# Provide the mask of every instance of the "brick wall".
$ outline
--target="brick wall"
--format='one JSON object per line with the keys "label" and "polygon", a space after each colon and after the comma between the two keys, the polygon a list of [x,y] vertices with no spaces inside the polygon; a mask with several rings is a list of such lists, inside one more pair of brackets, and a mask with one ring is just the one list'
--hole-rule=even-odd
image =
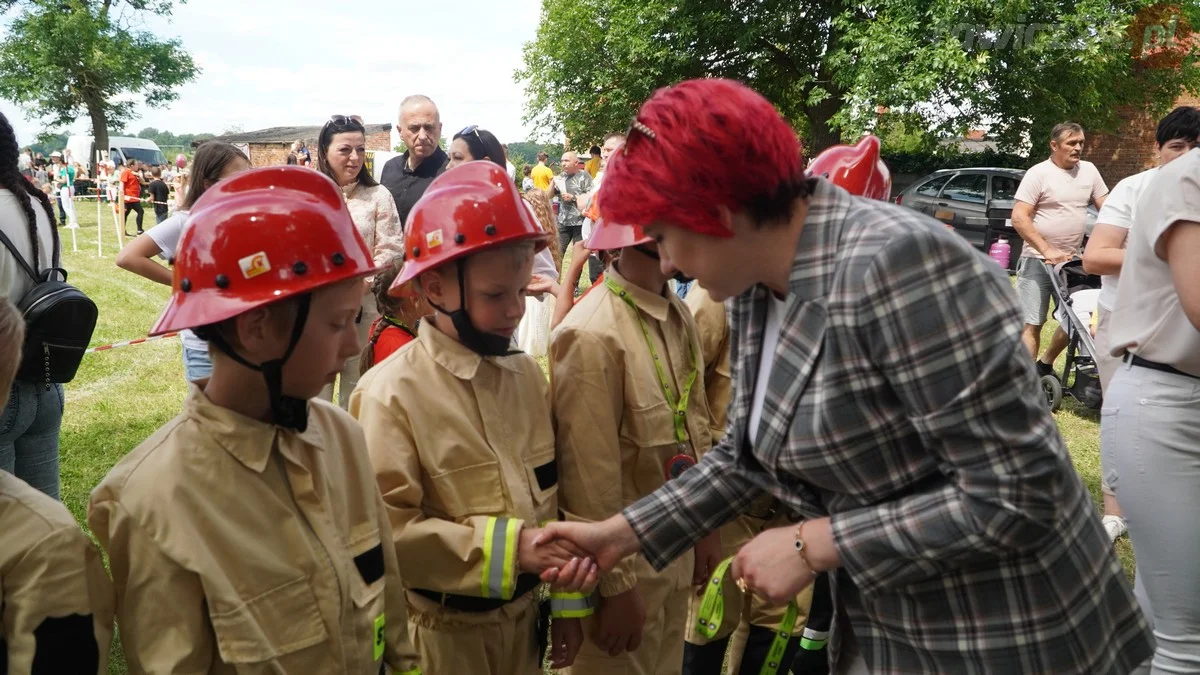
{"label": "brick wall", "polygon": [[[267,143],[249,143],[249,157],[252,167],[260,167],[282,165],[286,164],[292,141],[287,142]],[[391,151],[390,130],[384,130],[366,135],[366,150],[371,151]],[[306,145],[312,153],[316,152],[317,138],[313,137],[304,139]],[[315,163],[315,153],[313,158]]]}
{"label": "brick wall", "polygon": [[[1085,158],[1096,165],[1110,189],[1121,179],[1155,166],[1156,160],[1155,134],[1158,118],[1133,109],[1125,109],[1119,112],[1122,122],[1115,134],[1093,134],[1089,139]],[[1200,107],[1200,96],[1183,95],[1177,100],[1175,106],[1187,105]]]}

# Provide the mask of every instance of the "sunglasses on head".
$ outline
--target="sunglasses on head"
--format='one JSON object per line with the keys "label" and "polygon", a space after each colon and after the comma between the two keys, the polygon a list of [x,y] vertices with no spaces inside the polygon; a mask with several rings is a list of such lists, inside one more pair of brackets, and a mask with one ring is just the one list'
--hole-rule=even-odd
{"label": "sunglasses on head", "polygon": [[357,115],[343,116],[345,115],[332,115],[326,125],[340,126],[351,126],[355,125],[360,126],[365,126],[361,116]]}
{"label": "sunglasses on head", "polygon": [[473,134],[477,138],[482,142],[483,140],[479,133],[479,125],[473,124],[466,127],[456,134],[456,136],[464,136]]}

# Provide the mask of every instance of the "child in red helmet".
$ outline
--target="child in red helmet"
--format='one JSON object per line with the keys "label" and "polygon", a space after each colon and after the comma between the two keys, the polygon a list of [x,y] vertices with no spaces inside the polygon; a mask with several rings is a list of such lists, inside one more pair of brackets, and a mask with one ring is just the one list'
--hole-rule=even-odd
{"label": "child in red helmet", "polygon": [[[391,288],[402,295],[413,285],[437,312],[421,321],[415,340],[366,373],[350,399],[350,411],[364,427],[373,465],[391,519],[393,539],[406,581],[413,639],[427,672],[530,675],[543,673],[539,645],[547,635],[537,600],[538,574],[552,567],[586,578],[592,563],[575,559],[577,552],[557,545],[534,547],[540,523],[558,518],[558,472],[545,376],[533,358],[512,349],[512,336],[524,312],[535,252],[545,244],[545,234],[524,206],[512,180],[493,162],[470,162],[438,176],[410,214],[405,235],[405,265]],[[582,639],[578,618],[591,613],[588,595],[552,596],[552,663],[557,669],[570,665]]]}
{"label": "child in red helmet", "polygon": [[[568,519],[598,521],[618,513],[624,506],[649,493],[697,461],[710,447],[709,415],[701,370],[704,362],[691,314],[666,284],[670,277],[661,270],[656,244],[638,228],[613,225],[602,219],[597,223],[586,247],[594,251],[619,251],[621,256],[606,269],[601,283],[579,301],[554,332],[550,352],[553,408],[562,473],[561,506]],[[669,675],[681,672],[690,586],[704,583],[719,561],[720,543],[715,536],[660,571],[630,557],[600,579],[597,611],[584,625],[588,640],[571,671],[572,675],[631,673],[639,675]]]}
{"label": "child in red helmet", "polygon": [[176,257],[172,297],[151,335],[191,328],[212,345],[213,376],[194,383],[183,412],[119,462],[93,492],[87,521],[110,557],[124,653],[133,673],[344,673],[375,675],[385,668],[407,675],[421,672],[407,633],[407,612],[388,520],[374,479],[361,429],[339,408],[314,398],[359,348],[355,325],[366,277],[377,271],[335,184],[323,175],[297,167],[248,171],[217,184],[196,203]]}

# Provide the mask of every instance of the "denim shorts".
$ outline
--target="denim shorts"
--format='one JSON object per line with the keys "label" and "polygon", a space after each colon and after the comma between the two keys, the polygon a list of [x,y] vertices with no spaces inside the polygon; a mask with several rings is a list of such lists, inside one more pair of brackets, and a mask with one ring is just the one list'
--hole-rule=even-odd
{"label": "denim shorts", "polygon": [[64,398],[62,385],[52,383],[48,390],[45,384],[16,381],[12,386],[8,403],[0,414],[0,470],[8,472],[55,499],[59,499],[59,436],[63,414]]}

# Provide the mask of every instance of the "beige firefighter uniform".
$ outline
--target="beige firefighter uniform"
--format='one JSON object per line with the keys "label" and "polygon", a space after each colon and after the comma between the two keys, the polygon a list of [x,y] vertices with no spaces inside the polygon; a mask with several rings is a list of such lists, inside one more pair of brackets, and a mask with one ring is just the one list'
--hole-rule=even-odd
{"label": "beige firefighter uniform", "polygon": [[10,474],[0,471],[0,626],[0,667],[3,673],[106,673],[113,626],[113,591],[98,550],[63,505]]}
{"label": "beige firefighter uniform", "polygon": [[[550,355],[553,408],[562,478],[560,505],[569,520],[602,521],[664,484],[671,459],[681,454],[696,458],[709,449],[708,411],[702,380],[695,371],[703,365],[692,317],[680,299],[672,293],[659,294],[634,286],[612,266],[605,272],[605,285],[581,298],[552,336]],[[574,675],[621,673],[660,675],[681,672],[687,607],[693,573],[693,554],[689,552],[658,573],[640,555],[627,558],[600,579],[599,590],[603,599],[637,588],[647,611],[641,646],[636,651],[611,658],[592,642],[593,620],[584,621],[585,642],[570,672]],[[656,354],[674,401],[668,402],[652,353]],[[677,415],[676,405],[688,390],[685,415]],[[676,418],[682,422],[677,433]]]}
{"label": "beige firefighter uniform", "polygon": [[[729,346],[729,328],[724,304],[715,302],[705,289],[696,284],[690,291],[685,302],[694,318],[704,359],[704,381],[710,415],[710,426],[714,444],[724,436],[727,410],[732,394]],[[737,672],[750,625],[776,629],[784,618],[787,607],[771,607],[752,594],[739,591],[727,574],[724,589],[724,621],[713,638],[705,638],[696,630],[700,599],[692,595],[689,608],[687,642],[700,645],[732,635],[727,654],[729,672]],[[768,496],[756,502],[749,513],[740,516],[720,529],[723,557],[731,557],[747,542],[765,529],[787,525],[796,522],[779,509],[775,499]],[[794,630],[798,635],[807,620],[807,611],[811,603],[812,589],[811,584],[796,597],[798,612]]]}
{"label": "beige firefighter uniform", "polygon": [[[429,320],[419,325],[417,338],[366,373],[351,397],[350,410],[363,426],[376,476],[390,519],[394,543],[407,586],[412,634],[426,672],[529,675],[543,672],[537,651],[537,576],[518,573],[517,550],[521,528],[557,518],[558,478],[545,375],[531,356],[482,357],[442,332]],[[568,617],[588,613],[590,601],[580,596],[555,596],[555,615]]]}
{"label": "beige firefighter uniform", "polygon": [[194,385],[181,413],[118,463],[92,494],[88,521],[109,556],[116,592],[121,641],[132,673],[352,674],[377,675],[386,663],[394,673],[419,674],[416,653],[408,639],[406,608],[394,549],[388,545],[390,530],[359,426],[345,412],[321,400],[309,402],[307,430],[299,432],[252,420],[213,403]]}

